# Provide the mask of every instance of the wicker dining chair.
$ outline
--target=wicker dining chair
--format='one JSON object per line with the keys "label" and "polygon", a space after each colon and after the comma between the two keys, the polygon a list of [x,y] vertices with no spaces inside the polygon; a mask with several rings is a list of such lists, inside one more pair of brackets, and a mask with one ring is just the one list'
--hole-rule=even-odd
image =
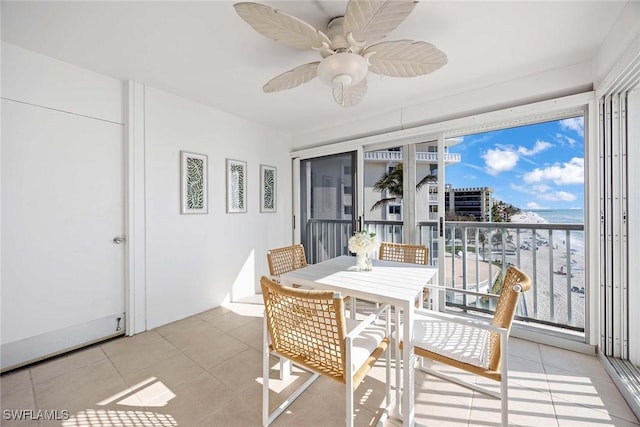
{"label": "wicker dining chair", "polygon": [[[417,310],[414,322],[414,347],[416,355],[472,373],[496,381],[500,383],[500,392],[462,380],[420,363],[423,371],[501,400],[501,416],[503,426],[508,426],[508,367],[507,363],[508,347],[508,340],[513,319],[517,308],[520,295],[531,288],[531,280],[524,272],[512,266],[506,272],[499,295],[492,295],[498,302],[491,322],[475,321],[431,310]],[[456,288],[455,292],[464,292]]]}
{"label": "wicker dining chair", "polygon": [[[267,258],[271,279],[279,283],[279,276],[284,273],[298,269],[306,266],[307,264],[304,247],[302,244],[296,244],[290,246],[272,249],[267,251]],[[294,287],[298,287],[296,284]]]}
{"label": "wicker dining chair", "polygon": [[418,264],[428,264],[428,248],[424,245],[419,245],[396,243],[386,242],[382,242],[379,249],[378,259]]}
{"label": "wicker dining chair", "polygon": [[[428,248],[424,245],[418,245],[387,242],[382,242],[379,249],[378,258],[382,260],[428,265]],[[423,301],[428,301],[430,294],[429,289],[425,287],[423,291]],[[417,306],[423,304],[418,301]]]}
{"label": "wicker dining chair", "polygon": [[[362,321],[349,319],[344,316],[344,302],[339,293],[328,290],[306,290],[283,286],[265,277],[261,278],[261,285],[265,308],[265,322],[263,360],[263,425],[268,426],[306,389],[321,375],[328,377],[345,385],[346,389],[346,426],[353,426],[354,392],[378,359],[384,354],[389,344],[390,328],[389,305],[385,305]],[[273,413],[269,413],[269,397],[270,353],[290,360],[296,365],[311,372],[312,376],[285,400]],[[390,406],[390,360],[386,355],[386,396],[385,405]],[[384,312],[386,322],[383,327],[377,321]]]}

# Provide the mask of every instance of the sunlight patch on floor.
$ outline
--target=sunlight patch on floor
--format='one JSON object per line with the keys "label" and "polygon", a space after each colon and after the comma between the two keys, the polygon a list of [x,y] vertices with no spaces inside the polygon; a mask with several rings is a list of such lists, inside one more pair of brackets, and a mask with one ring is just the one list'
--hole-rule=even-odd
{"label": "sunlight patch on floor", "polygon": [[124,411],[87,409],[79,412],[69,419],[62,422],[62,427],[80,427],[99,426],[103,427],[118,426],[143,426],[166,427],[173,427],[178,426],[177,421],[170,415],[166,414],[162,414],[146,411]]}
{"label": "sunlight patch on floor", "polygon": [[155,377],[151,377],[106,399],[97,403],[98,406],[104,406],[114,402],[120,405],[133,406],[156,407],[166,406],[176,395],[163,383]]}

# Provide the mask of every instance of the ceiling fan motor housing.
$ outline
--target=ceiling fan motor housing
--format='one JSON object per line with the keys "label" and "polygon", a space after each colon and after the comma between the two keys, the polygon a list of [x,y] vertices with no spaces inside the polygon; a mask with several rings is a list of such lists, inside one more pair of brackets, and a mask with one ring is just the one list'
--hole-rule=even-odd
{"label": "ceiling fan motor housing", "polygon": [[367,60],[360,55],[354,53],[344,52],[339,52],[323,59],[318,66],[317,73],[321,81],[331,86],[347,86],[354,85],[361,82],[366,76],[368,69],[368,65]]}
{"label": "ceiling fan motor housing", "polygon": [[331,50],[335,52],[340,52],[347,51],[349,45],[347,40],[343,33],[343,17],[336,17],[331,20],[328,25],[326,33],[327,37],[331,40],[330,50],[328,51],[321,52],[321,56],[325,57],[329,55]]}

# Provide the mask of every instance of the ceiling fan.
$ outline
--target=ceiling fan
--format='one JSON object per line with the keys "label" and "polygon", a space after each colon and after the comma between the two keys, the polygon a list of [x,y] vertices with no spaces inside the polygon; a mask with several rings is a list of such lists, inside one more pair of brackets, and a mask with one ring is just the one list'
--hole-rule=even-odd
{"label": "ceiling fan", "polygon": [[348,107],[357,105],[363,98],[367,91],[366,75],[368,71],[394,77],[413,77],[430,73],[440,68],[447,63],[447,55],[431,44],[423,41],[403,40],[378,42],[405,20],[418,3],[414,0],[349,0],[344,16],[332,18],[325,32],[316,29],[305,21],[266,5],[252,2],[241,2],[233,5],[239,16],[260,34],[286,45],[302,49],[311,49],[319,52],[323,60],[305,64],[274,77],[263,86],[263,90],[268,93],[294,88],[311,80],[317,76],[324,82],[332,87],[334,100],[341,106]]}

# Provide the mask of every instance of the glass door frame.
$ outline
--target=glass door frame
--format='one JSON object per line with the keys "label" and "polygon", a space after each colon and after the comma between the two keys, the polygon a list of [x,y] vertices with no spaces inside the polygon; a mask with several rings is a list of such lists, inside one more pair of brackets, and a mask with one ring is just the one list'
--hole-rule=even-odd
{"label": "glass door frame", "polygon": [[[356,149],[340,153],[331,153],[305,158],[294,158],[292,166],[293,174],[293,243],[304,243],[308,239],[307,232],[311,236],[322,236],[326,238],[318,240],[319,245],[312,245],[307,242],[305,246],[307,261],[312,263],[343,254],[350,231],[358,228],[358,208],[360,200],[357,194],[357,190],[359,179],[356,173],[358,154]],[[312,160],[325,161],[328,167],[326,178],[334,185],[318,185],[318,174],[314,183],[312,167],[304,167],[305,163]],[[329,196],[328,210],[320,206],[327,202],[326,189]],[[345,192],[347,186],[351,188],[350,201],[346,200],[348,193]],[[349,173],[345,172],[345,160],[348,160]],[[345,211],[346,206],[351,206],[351,213]],[[335,170],[337,166],[340,174],[336,175]],[[302,187],[302,182],[306,183],[307,189]],[[308,217],[307,224],[302,222]],[[351,216],[350,220],[342,216]],[[346,182],[347,176],[352,177]]]}
{"label": "glass door frame", "polygon": [[[440,155],[444,150],[445,132],[422,134],[418,137],[401,135],[400,138],[387,138],[383,141],[375,141],[376,138],[366,138],[353,141],[347,145],[343,143],[294,152],[292,153],[293,187],[293,237],[294,243],[301,243],[304,230],[304,225],[299,222],[302,217],[301,196],[301,161],[331,155],[345,154],[351,152],[356,151],[355,191],[353,195],[355,207],[354,211],[355,229],[364,227],[365,210],[364,197],[364,151],[381,150],[402,146],[403,152],[404,173],[403,178],[403,203],[404,207],[403,224],[403,241],[409,243],[418,243],[415,206],[416,206],[416,162],[416,144],[426,141],[438,141],[438,224],[440,229],[438,233],[438,247],[444,247],[444,235],[443,231],[444,223],[444,155]],[[438,251],[438,264],[442,265],[444,261],[444,251]],[[439,269],[439,283],[444,283],[444,269]]]}
{"label": "glass door frame", "polygon": [[[398,126],[401,130],[308,148],[304,148],[292,151],[291,156],[295,160],[356,150],[358,154],[358,192],[358,197],[363,197],[363,161],[364,151],[402,146],[411,153],[411,145],[427,141],[438,140],[438,153],[444,153],[444,141],[450,138],[544,121],[549,121],[566,117],[572,114],[585,115],[585,129],[597,129],[597,106],[594,92],[586,92],[513,107],[406,129],[404,125]],[[585,281],[588,285],[588,301],[585,316],[585,342],[572,341],[562,338],[527,330],[513,334],[532,340],[584,352],[593,352],[599,341],[598,321],[599,317],[598,290],[599,265],[598,254],[588,236],[599,236],[598,205],[598,183],[597,160],[592,153],[597,153],[598,141],[597,132],[587,132],[585,140],[586,193],[585,202],[585,230],[586,240],[585,263],[588,267],[585,272]],[[444,156],[438,155],[438,223],[442,231],[444,224]],[[405,203],[415,205],[415,191],[405,194]],[[415,174],[414,166],[408,160],[405,173]],[[438,247],[444,247],[443,233],[438,232]],[[438,263],[444,265],[444,252],[439,250]],[[439,270],[439,283],[444,283],[444,269]],[[361,203],[358,208],[358,216],[362,215],[364,207]],[[299,177],[299,173],[292,178],[295,186]],[[294,194],[300,192],[298,187]]]}

